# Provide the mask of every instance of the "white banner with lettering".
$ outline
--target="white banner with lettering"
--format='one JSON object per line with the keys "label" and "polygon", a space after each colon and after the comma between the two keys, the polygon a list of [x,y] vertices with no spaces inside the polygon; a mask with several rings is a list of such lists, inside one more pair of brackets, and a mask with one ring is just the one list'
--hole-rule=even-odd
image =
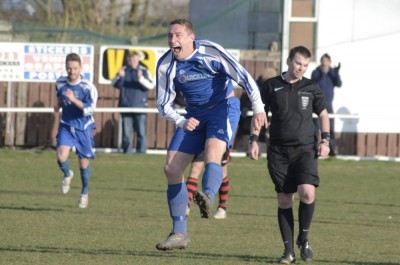
{"label": "white banner with lettering", "polygon": [[69,44],[35,43],[0,43],[0,81],[12,81],[35,82],[53,82],[59,77],[66,74],[65,65],[65,58],[70,53],[76,53],[81,57],[82,67],[82,73],[86,79],[93,81],[94,46],[82,44]]}

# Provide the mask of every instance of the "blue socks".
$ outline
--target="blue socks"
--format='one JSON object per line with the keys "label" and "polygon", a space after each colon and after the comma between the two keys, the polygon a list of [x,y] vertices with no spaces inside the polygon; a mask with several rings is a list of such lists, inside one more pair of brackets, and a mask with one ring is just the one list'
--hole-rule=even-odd
{"label": "blue socks", "polygon": [[82,183],[82,189],[81,194],[85,195],[88,194],[88,186],[90,177],[91,169],[89,164],[85,169],[80,168],[81,177]]}
{"label": "blue socks", "polygon": [[187,234],[186,208],[188,203],[188,194],[186,185],[183,181],[183,183],[168,185],[167,193],[167,197],[170,213],[173,223],[173,233]]}
{"label": "blue socks", "polygon": [[69,160],[67,160],[63,162],[57,161],[57,162],[60,168],[64,174],[64,178],[67,177],[71,176],[70,175]]}
{"label": "blue socks", "polygon": [[[88,165],[87,168],[84,169],[80,168],[81,177],[82,183],[82,189],[81,194],[85,195],[88,194],[88,188],[91,171],[90,165]],[[64,178],[70,176],[70,173],[69,160],[67,160],[64,162],[57,161],[58,164],[60,168],[64,174]]]}
{"label": "blue socks", "polygon": [[207,163],[205,167],[202,180],[202,189],[204,194],[209,198],[212,203],[221,185],[223,176],[222,166],[216,163]]}

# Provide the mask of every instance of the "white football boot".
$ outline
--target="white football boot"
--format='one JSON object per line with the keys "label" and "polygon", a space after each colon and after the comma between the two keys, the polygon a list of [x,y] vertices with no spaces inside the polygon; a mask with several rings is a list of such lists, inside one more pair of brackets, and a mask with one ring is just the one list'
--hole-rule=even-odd
{"label": "white football boot", "polygon": [[224,209],[219,207],[216,212],[214,216],[215,219],[226,219],[227,217],[226,209],[225,211]]}
{"label": "white football boot", "polygon": [[81,194],[81,195],[78,205],[79,208],[87,208],[88,204],[88,194],[84,194],[86,195]]}
{"label": "white football boot", "polygon": [[64,177],[62,182],[61,185],[61,191],[64,195],[65,194],[69,192],[71,183],[74,175],[72,170],[70,170],[70,176],[68,177]]}

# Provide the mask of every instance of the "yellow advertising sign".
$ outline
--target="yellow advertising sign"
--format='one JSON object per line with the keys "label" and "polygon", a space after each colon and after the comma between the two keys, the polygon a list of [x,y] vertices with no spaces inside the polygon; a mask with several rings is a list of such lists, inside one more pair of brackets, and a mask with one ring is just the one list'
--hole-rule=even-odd
{"label": "yellow advertising sign", "polygon": [[[121,67],[127,65],[127,59],[129,55],[134,52],[139,53],[140,57],[140,64],[148,69],[153,78],[155,77],[155,72],[160,48],[131,47],[101,47],[100,60],[99,83],[110,83],[112,79],[116,76]],[[162,48],[163,52],[166,50]]]}
{"label": "yellow advertising sign", "polygon": [[[127,58],[130,53],[136,52],[140,54],[140,64],[148,69],[154,80],[156,76],[156,66],[159,59],[163,54],[169,50],[169,47],[151,47],[129,46],[101,46],[100,49],[99,78],[99,84],[111,84],[112,79],[116,76],[121,67],[125,66],[127,62]],[[240,53],[239,50],[228,50],[238,61]]]}

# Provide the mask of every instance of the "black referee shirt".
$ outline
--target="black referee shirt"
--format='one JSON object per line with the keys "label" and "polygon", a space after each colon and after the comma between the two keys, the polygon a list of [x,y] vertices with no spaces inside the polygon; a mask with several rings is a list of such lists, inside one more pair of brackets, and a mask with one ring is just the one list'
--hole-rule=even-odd
{"label": "black referee shirt", "polygon": [[271,111],[272,114],[269,131],[270,137],[270,144],[275,145],[283,145],[288,146],[309,144],[314,143],[314,125],[312,116],[313,112],[319,115],[326,107],[325,99],[321,90],[315,82],[304,77],[293,85],[283,79],[284,72],[282,75],[266,80],[260,89],[261,96],[264,103],[266,112]]}

